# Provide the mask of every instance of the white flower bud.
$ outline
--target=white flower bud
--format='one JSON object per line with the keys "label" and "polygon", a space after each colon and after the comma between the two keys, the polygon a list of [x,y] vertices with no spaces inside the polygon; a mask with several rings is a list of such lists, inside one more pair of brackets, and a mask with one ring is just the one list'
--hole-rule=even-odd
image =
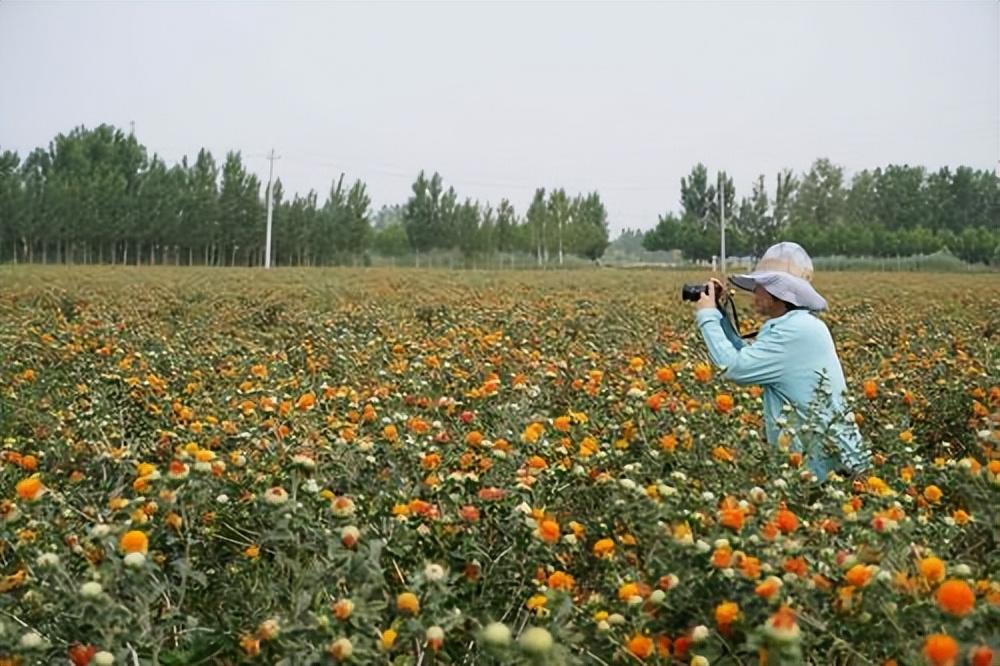
{"label": "white flower bud", "polygon": [[123,561],[126,566],[130,568],[137,569],[143,567],[146,561],[146,557],[144,553],[140,552],[131,552],[124,557]]}
{"label": "white flower bud", "polygon": [[90,581],[83,584],[80,588],[81,595],[86,598],[99,598],[103,592],[103,586],[98,582],[94,581]]}
{"label": "white flower bud", "polygon": [[491,645],[502,646],[509,644],[511,637],[511,631],[503,622],[492,622],[483,629],[482,634],[483,641]]}
{"label": "white flower bud", "polygon": [[56,553],[46,552],[38,556],[36,560],[36,565],[41,568],[52,567],[52,568],[57,567],[60,563],[60,558]]}
{"label": "white flower bud", "polygon": [[522,633],[519,639],[519,643],[524,650],[530,654],[537,655],[542,655],[546,654],[552,649],[554,641],[551,634],[545,629],[541,627],[531,627]]}

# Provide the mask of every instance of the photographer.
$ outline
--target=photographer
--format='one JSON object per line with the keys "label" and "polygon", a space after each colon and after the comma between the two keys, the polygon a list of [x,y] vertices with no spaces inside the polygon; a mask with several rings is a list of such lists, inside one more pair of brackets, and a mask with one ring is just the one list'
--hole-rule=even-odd
{"label": "photographer", "polygon": [[[721,310],[725,296],[722,284],[713,278],[704,288],[696,304],[696,320],[713,362],[724,370],[724,376],[741,385],[757,384],[763,388],[766,436],[771,444],[785,443],[793,450],[803,452],[807,466],[821,482],[831,472],[855,474],[869,467],[870,457],[851,414],[846,412],[843,396],[846,388],[843,372],[830,332],[824,322],[812,313],[826,309],[827,301],[810,285],[813,269],[811,259],[802,247],[795,243],[783,242],[768,248],[752,273],[730,277],[730,282],[740,289],[753,292],[753,310],[767,319],[752,344],[742,339]],[[799,437],[803,425],[808,425],[809,432]]]}

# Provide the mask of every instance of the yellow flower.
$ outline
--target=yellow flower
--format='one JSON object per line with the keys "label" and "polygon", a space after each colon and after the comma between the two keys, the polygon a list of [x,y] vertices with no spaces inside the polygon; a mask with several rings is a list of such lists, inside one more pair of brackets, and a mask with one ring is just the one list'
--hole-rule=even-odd
{"label": "yellow flower", "polygon": [[397,637],[397,633],[394,629],[390,628],[382,632],[379,643],[379,647],[384,651],[391,650],[395,643]]}
{"label": "yellow flower", "polygon": [[942,560],[936,557],[931,556],[919,560],[918,567],[921,575],[930,582],[934,583],[942,581],[946,573],[946,565]]}
{"label": "yellow flower", "polygon": [[410,592],[403,592],[397,596],[396,606],[399,611],[407,614],[414,615],[418,614],[420,610],[420,603],[416,595]]}
{"label": "yellow flower", "polygon": [[539,611],[540,609],[544,609],[547,603],[546,595],[538,594],[529,598],[526,603],[526,607],[530,610]]}
{"label": "yellow flower", "polygon": [[713,372],[711,366],[704,362],[700,362],[694,366],[694,376],[699,382],[706,383],[712,379]]}

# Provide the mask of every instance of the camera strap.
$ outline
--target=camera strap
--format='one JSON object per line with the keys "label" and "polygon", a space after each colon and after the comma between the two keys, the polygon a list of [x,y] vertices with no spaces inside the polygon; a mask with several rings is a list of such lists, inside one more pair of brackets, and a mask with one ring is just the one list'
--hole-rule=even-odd
{"label": "camera strap", "polygon": [[737,334],[743,339],[754,339],[758,335],[759,330],[752,331],[744,335],[740,333],[740,328],[738,312],[735,303],[734,299],[730,296],[720,308],[724,316],[729,320]]}

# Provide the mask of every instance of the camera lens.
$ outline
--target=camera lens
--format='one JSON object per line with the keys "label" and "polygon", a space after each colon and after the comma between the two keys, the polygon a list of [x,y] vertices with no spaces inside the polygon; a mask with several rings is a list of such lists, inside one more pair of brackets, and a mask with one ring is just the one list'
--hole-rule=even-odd
{"label": "camera lens", "polygon": [[681,294],[682,300],[695,302],[698,301],[702,294],[708,292],[706,284],[694,283],[683,284]]}

